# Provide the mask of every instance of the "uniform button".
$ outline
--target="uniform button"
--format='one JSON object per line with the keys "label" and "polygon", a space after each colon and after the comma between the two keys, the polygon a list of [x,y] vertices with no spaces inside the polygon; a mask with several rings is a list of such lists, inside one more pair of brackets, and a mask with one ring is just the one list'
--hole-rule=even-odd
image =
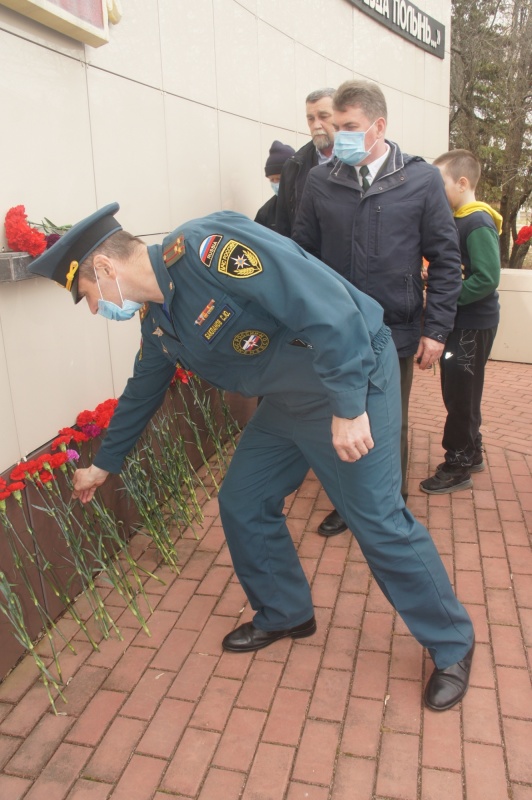
{"label": "uniform button", "polygon": [[172,290],[173,290],[174,287],[173,282],[170,282],[169,285],[169,289]]}

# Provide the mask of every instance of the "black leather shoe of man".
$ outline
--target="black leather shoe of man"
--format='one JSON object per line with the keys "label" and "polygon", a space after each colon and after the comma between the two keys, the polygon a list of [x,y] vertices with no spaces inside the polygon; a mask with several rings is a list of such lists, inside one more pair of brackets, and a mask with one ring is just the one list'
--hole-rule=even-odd
{"label": "black leather shoe of man", "polygon": [[347,525],[337,511],[334,510],[326,516],[318,528],[318,533],[323,536],[329,537],[339,534],[347,530]]}
{"label": "black leather shoe of man", "polygon": [[298,626],[289,629],[273,631],[264,631],[254,626],[251,622],[243,624],[224,637],[222,644],[224,650],[234,652],[249,652],[264,648],[276,641],[283,638],[290,637],[294,639],[307,637],[313,635],[317,628],[315,618],[313,615],[308,621]]}
{"label": "black leather shoe of man", "polygon": [[425,691],[425,704],[433,710],[438,711],[448,710],[458,703],[463,698],[467,691],[475,644],[474,643],[470,650],[462,660],[444,669],[435,669],[428,682]]}
{"label": "black leather shoe of man", "polygon": [[431,494],[444,494],[471,488],[473,485],[469,470],[451,471],[438,468],[434,476],[420,482],[420,489],[426,493]]}

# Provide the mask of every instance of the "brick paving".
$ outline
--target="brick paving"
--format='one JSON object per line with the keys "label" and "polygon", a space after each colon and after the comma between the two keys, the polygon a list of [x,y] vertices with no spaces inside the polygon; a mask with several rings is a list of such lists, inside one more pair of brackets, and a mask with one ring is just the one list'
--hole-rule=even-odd
{"label": "brick paving", "polygon": [[[113,597],[108,597],[125,639],[102,641],[98,654],[78,637],[69,618],[60,622],[67,638],[74,636],[76,655],[63,653],[67,705],[58,701],[59,716],[53,715],[31,659],[25,658],[0,686],[0,799],[5,800],[168,800],[174,797],[211,800],[532,800],[532,547],[532,366],[490,361],[487,374],[483,425],[487,470],[474,475],[474,489],[440,497],[421,494],[417,485],[440,461],[443,412],[437,374],[415,374],[411,412],[410,508],[430,529],[458,593],[475,621],[477,645],[469,693],[459,707],[439,715],[422,708],[422,689],[433,665],[387,604],[371,576],[356,544],[348,532],[326,542],[314,529],[331,505],[312,473],[287,503],[289,524],[312,587],[319,632],[312,638],[297,641],[283,640],[255,654],[222,653],[221,637],[252,614],[232,571],[214,500],[207,502],[198,541],[190,531],[178,544],[182,567],[179,578],[162,566],[157,571],[166,583],[147,582],[152,611],[149,638]],[[134,546],[141,552],[146,543],[139,535]],[[141,558],[153,564],[153,553],[148,549]]]}

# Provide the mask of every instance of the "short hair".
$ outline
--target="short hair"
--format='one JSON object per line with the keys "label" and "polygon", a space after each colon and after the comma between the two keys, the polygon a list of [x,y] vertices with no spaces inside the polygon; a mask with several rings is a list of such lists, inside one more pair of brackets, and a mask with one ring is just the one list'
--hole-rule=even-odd
{"label": "short hair", "polygon": [[126,231],[122,230],[118,231],[110,235],[103,243],[93,250],[85,260],[80,265],[78,273],[94,283],[96,279],[94,272],[94,259],[96,255],[101,254],[105,255],[110,258],[116,258],[121,260],[125,260],[133,255],[138,246],[145,244],[142,240]]}
{"label": "short hair", "polygon": [[382,117],[387,121],[387,107],[385,98],[383,93],[379,86],[373,82],[362,80],[348,80],[341,84],[335,93],[333,100],[333,106],[336,111],[345,111],[347,107],[359,106],[362,110],[368,119],[376,120],[377,118]]}
{"label": "short hair", "polygon": [[472,189],[475,190],[481,175],[481,164],[477,157],[469,151],[464,149],[456,149],[447,152],[437,157],[433,162],[434,165],[444,167],[454,181],[457,182],[461,177],[465,177],[469,182]]}
{"label": "short hair", "polygon": [[325,97],[333,97],[336,90],[333,88],[328,87],[311,92],[306,98],[305,103],[314,103]]}

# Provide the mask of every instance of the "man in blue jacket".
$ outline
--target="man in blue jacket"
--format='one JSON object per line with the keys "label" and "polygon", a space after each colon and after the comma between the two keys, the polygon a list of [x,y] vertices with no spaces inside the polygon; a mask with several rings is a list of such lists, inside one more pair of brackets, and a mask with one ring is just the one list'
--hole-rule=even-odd
{"label": "man in blue jacket", "polygon": [[[439,171],[419,157],[403,154],[396,143],[386,140],[387,108],[383,93],[375,83],[353,80],[341,84],[333,98],[335,135],[334,160],[310,171],[294,225],[292,238],[306,250],[325,262],[355,286],[378,301],[384,309],[384,321],[390,327],[400,360],[402,417],[401,447],[402,495],[407,500],[408,431],[408,404],[413,375],[413,363],[416,358],[421,369],[428,369],[440,358],[447,336],[453,328],[457,301],[461,288],[461,261],[457,235]],[[347,528],[336,509],[319,525],[321,535],[336,535]],[[423,316],[422,256],[430,262],[431,278]]]}
{"label": "man in blue jacket", "polygon": [[[425,691],[425,703],[434,710],[446,710],[460,701],[467,689],[474,645],[472,622],[453,592],[445,569],[428,532],[406,509],[401,499],[399,449],[400,421],[397,355],[379,305],[294,243],[236,213],[225,211],[186,223],[158,245],[149,246],[123,231],[114,217],[119,205],[113,203],[79,223],[30,266],[31,271],[55,280],[70,290],[76,303],[84,297],[93,313],[117,320],[128,319],[141,309],[143,343],[102,445],[91,466],[74,473],[75,496],[87,503],[110,472],[120,472],[123,460],[162,401],[178,363],[216,386],[264,399],[240,439],[219,496],[221,518],[235,570],[255,613],[254,621],[240,625],[224,637],[223,648],[232,652],[253,652],[285,637],[303,638],[316,631],[311,592],[282,513],[286,496],[296,490],[311,467],[350,526],[381,589],[421,644],[428,649],[436,665]],[[323,297],[330,298],[332,310],[323,303]]]}

